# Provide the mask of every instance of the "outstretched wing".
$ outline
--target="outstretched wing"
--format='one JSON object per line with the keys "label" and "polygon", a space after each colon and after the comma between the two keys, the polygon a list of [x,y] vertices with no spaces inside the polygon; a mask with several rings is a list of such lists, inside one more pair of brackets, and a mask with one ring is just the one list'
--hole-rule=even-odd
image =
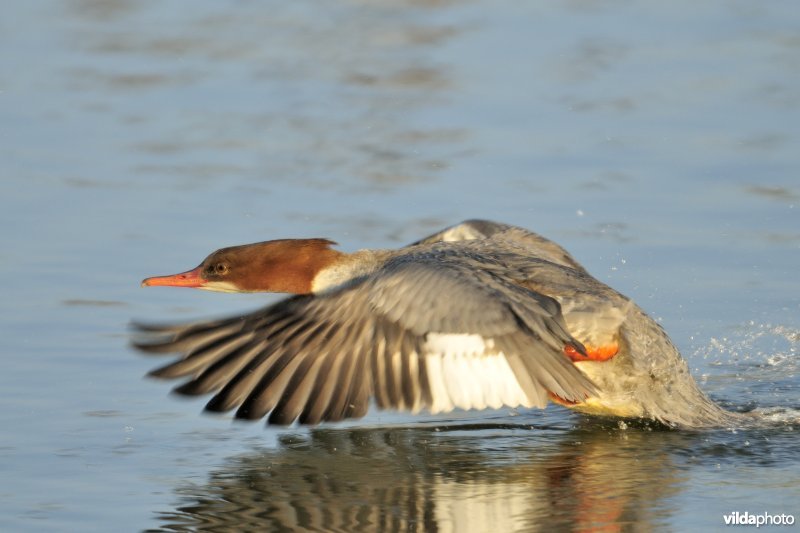
{"label": "outstretched wing", "polygon": [[296,296],[245,316],[178,326],[137,325],[139,337],[134,346],[149,353],[179,352],[182,358],[150,373],[161,378],[190,377],[176,392],[193,395],[216,392],[206,409],[222,412],[237,408],[236,417],[255,420],[269,414],[268,423],[289,424],[296,420],[310,424],[365,415],[371,398],[382,408],[443,412],[458,407],[463,409],[522,405],[545,407],[550,392],[566,400],[579,401],[595,392],[592,383],[562,353],[567,344],[580,351],[584,348],[567,333],[557,301],[504,279],[490,268],[475,268],[441,250],[403,255],[388,262],[379,272],[325,294]]}

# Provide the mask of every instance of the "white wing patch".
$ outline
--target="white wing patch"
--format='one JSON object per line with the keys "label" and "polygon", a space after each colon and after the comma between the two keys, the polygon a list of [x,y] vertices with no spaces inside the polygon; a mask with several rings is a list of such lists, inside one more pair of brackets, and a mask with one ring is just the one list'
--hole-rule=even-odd
{"label": "white wing patch", "polygon": [[429,333],[426,339],[425,347],[429,352],[441,354],[450,353],[454,353],[474,355],[482,355],[487,349],[491,349],[495,346],[493,339],[484,339],[480,334],[453,334]]}
{"label": "white wing patch", "polygon": [[494,351],[494,341],[475,334],[450,334],[430,333],[426,339],[425,350],[425,363],[432,396],[431,413],[451,411],[455,407],[466,409],[500,408],[504,405],[511,407],[522,405],[528,407],[533,405],[520,386],[503,353]]}

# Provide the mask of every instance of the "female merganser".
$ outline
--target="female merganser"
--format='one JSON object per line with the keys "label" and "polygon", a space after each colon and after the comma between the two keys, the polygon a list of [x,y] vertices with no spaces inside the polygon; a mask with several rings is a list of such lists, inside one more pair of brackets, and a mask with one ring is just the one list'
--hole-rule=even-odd
{"label": "female merganser", "polygon": [[348,254],[330,248],[334,243],[325,239],[276,240],[216,250],[195,269],[179,274],[144,279],[142,286],[176,286],[228,292],[282,292],[296,295],[255,312],[226,319],[174,326],[136,325],[141,336],[134,346],[149,353],[179,352],[182,359],[150,372],[158,378],[191,378],[175,391],[189,395],[217,392],[205,408],[212,411],[236,410],[236,418],[258,419],[267,415],[270,424],[316,423],[364,416],[372,397],[380,408],[445,412],[456,408],[545,407],[549,400],[585,413],[617,417],[650,419],[675,427],[700,427],[730,424],[739,416],[721,409],[698,388],[684,361],[661,327],[626,297],[594,278],[560,246],[523,228],[482,220],[469,220],[397,250],[363,250]]}

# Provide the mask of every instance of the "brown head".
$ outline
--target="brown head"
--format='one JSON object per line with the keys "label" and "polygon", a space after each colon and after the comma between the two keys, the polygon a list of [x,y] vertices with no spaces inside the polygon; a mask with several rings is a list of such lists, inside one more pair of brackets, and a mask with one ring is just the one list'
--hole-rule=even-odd
{"label": "brown head", "polygon": [[325,239],[283,239],[225,248],[213,252],[195,269],[175,275],[152,277],[143,280],[142,286],[168,286],[187,287],[226,292],[275,292],[301,294],[311,293],[312,282],[319,272],[339,260],[344,254],[329,247],[335,243]]}

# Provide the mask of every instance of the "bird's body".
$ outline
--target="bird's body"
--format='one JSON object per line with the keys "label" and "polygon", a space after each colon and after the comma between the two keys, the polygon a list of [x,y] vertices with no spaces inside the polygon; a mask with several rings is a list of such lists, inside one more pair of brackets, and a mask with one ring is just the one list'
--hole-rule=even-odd
{"label": "bird's body", "polygon": [[730,424],[738,416],[721,409],[700,391],[681,356],[660,327],[629,299],[594,278],[559,245],[521,228],[476,219],[459,224],[398,250],[363,250],[349,255],[329,248],[333,243],[323,239],[281,240],[223,249],[211,254],[199,267],[184,274],[146,279],[144,285],[187,286],[214,290],[290,292],[298,294],[254,313],[228,319],[177,326],[139,326],[146,337],[136,345],[149,352],[180,352],[183,358],[152,373],[165,378],[189,377],[189,381],[176,390],[186,394],[217,393],[206,407],[221,412],[237,408],[237,417],[251,419],[267,416],[270,423],[314,423],[364,416],[372,399],[382,408],[444,412],[455,408],[544,407],[550,400],[590,414],[649,419],[673,426],[700,427]]}

